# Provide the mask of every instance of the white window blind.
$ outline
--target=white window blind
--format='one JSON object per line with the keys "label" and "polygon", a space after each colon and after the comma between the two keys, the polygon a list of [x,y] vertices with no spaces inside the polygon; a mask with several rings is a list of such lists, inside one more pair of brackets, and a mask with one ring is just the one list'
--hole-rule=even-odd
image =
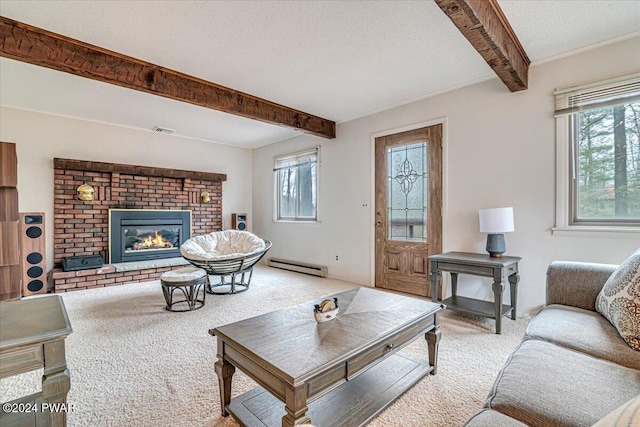
{"label": "white window blind", "polygon": [[623,103],[640,102],[640,72],[604,81],[557,90],[554,93],[556,102],[555,109],[555,117],[559,117],[592,109],[601,108]]}
{"label": "white window blind", "polygon": [[274,172],[284,169],[299,166],[315,163],[317,162],[318,147],[317,147],[310,150],[297,153],[290,155],[275,158],[275,165]]}

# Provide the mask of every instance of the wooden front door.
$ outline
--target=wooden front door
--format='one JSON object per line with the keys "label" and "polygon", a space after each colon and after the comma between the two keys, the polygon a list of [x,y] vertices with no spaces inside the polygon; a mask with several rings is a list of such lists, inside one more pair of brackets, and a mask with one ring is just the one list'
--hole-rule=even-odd
{"label": "wooden front door", "polygon": [[442,124],[432,126],[378,138],[375,139],[375,286],[387,289],[424,296],[431,296],[429,277],[428,255],[440,253],[442,248]]}

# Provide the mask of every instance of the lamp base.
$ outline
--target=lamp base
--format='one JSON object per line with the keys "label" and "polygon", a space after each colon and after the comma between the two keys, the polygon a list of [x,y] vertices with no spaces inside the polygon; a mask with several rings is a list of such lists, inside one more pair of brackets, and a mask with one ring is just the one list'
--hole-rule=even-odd
{"label": "lamp base", "polygon": [[505,239],[503,234],[488,234],[487,237],[486,251],[490,254],[490,257],[495,258],[501,258],[503,253],[506,251]]}

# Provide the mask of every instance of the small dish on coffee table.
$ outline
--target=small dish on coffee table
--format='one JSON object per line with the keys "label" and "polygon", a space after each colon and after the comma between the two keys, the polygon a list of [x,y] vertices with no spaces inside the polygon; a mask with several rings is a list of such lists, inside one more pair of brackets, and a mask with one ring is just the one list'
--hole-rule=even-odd
{"label": "small dish on coffee table", "polygon": [[315,319],[318,323],[326,322],[335,318],[339,312],[338,301],[336,297],[332,300],[326,299],[319,304],[314,305],[314,311],[313,311]]}

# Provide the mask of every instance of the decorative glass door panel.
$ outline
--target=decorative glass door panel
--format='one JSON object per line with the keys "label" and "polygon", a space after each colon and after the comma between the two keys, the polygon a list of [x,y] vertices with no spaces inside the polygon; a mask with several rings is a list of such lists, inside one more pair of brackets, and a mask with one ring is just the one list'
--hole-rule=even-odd
{"label": "decorative glass door panel", "polygon": [[420,143],[391,148],[387,148],[388,168],[388,179],[387,216],[388,238],[392,240],[426,242],[427,238],[427,209],[428,191],[427,182],[428,154],[426,141]]}

